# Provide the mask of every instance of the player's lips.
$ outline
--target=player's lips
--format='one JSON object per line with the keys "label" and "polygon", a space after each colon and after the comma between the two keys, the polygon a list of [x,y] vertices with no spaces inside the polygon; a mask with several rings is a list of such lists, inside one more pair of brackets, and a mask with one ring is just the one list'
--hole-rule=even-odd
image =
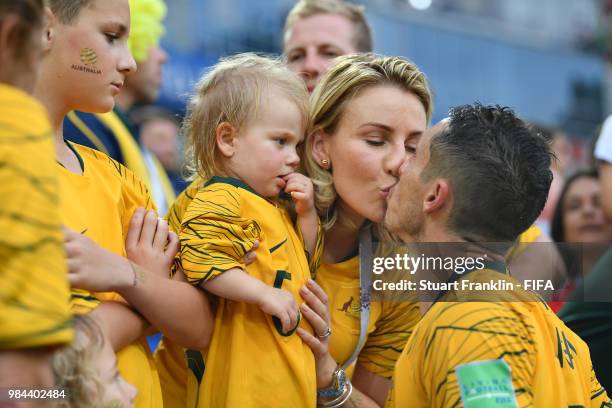
{"label": "player's lips", "polygon": [[394,182],[394,183],[386,187],[382,188],[379,189],[380,192],[383,198],[388,199],[390,196],[393,190],[393,188],[397,183],[397,181]]}

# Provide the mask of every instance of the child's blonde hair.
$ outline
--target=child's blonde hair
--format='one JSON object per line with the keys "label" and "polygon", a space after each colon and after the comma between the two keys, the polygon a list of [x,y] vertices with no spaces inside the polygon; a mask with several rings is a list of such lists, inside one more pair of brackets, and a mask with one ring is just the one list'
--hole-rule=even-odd
{"label": "child's blonde hair", "polygon": [[93,408],[98,406],[101,402],[104,391],[96,361],[103,349],[105,340],[102,331],[95,321],[85,315],[76,315],[73,320],[75,335],[72,344],[56,352],[52,359],[52,368],[57,386],[66,389],[69,395],[66,406],[73,408]]}
{"label": "child's blonde hair", "polygon": [[243,53],[223,59],[201,78],[196,86],[194,94],[189,101],[187,114],[182,128],[188,142],[188,157],[189,169],[192,174],[196,173],[206,180],[215,175],[225,175],[224,168],[218,159],[220,155],[216,144],[216,130],[221,123],[226,122],[233,126],[238,133],[254,120],[257,116],[262,96],[271,89],[280,91],[296,104],[302,115],[302,129],[306,129],[308,125],[308,92],[302,80],[282,63],[280,59],[262,56],[251,53]]}

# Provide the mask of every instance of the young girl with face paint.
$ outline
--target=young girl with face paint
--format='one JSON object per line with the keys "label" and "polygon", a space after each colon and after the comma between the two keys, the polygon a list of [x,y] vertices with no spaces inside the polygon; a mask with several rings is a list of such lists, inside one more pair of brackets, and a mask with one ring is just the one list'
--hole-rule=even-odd
{"label": "young girl with face paint", "polygon": [[[135,407],[162,407],[159,380],[143,333],[149,322],[172,338],[186,342],[185,346],[205,346],[208,342],[212,322],[207,301],[203,294],[190,286],[167,278],[170,265],[177,247],[176,237],[168,234],[167,223],[157,219],[147,188],[128,170],[98,151],[64,141],[62,123],[66,114],[73,109],[91,112],[105,112],[111,109],[127,75],[135,71],[136,66],[127,46],[130,24],[130,11],[128,0],[50,0],[40,81],[35,92],[49,111],[53,130],[60,188],[62,222],[67,226],[65,247],[68,258],[69,278],[72,285],[86,290],[73,290],[72,305],[75,313],[90,313],[100,324],[117,354],[119,373],[138,388],[138,395],[134,401]],[[148,322],[127,307],[118,293],[141,310]],[[187,315],[193,313],[188,326],[173,318],[176,313]]]}

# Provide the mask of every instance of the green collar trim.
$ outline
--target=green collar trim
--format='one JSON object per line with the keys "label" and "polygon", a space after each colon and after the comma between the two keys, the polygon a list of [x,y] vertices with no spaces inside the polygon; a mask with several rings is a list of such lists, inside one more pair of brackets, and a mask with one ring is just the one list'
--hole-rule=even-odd
{"label": "green collar trim", "polygon": [[214,176],[203,185],[207,187],[213,184],[219,183],[228,184],[240,188],[244,189],[250,192],[263,198],[262,196],[255,191],[247,184],[243,181],[237,178],[229,177]]}

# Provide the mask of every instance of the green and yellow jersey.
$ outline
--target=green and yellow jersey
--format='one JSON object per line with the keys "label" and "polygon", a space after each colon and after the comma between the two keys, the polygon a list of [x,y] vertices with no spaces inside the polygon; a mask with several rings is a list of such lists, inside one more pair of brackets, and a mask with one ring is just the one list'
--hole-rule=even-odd
{"label": "green and yellow jersey", "polygon": [[[330,340],[330,352],[336,361],[342,362],[348,359],[357,345],[360,334],[360,300],[359,261],[357,256],[346,261],[335,264],[322,264],[317,268],[316,281],[326,292],[329,298],[333,331]],[[372,302],[367,339],[357,362],[373,373],[389,379],[392,375],[394,366],[411,332],[412,328],[420,319],[418,303]],[[189,389],[197,382],[194,373],[203,361],[198,362],[197,355],[188,352],[187,363],[182,349],[165,339],[156,353],[156,359],[163,387],[164,401],[172,406],[185,406],[185,390],[189,381]],[[180,223],[190,203],[205,183],[198,178],[178,197],[168,215],[169,224],[173,231],[178,232],[180,228]],[[191,370],[187,370],[187,365],[191,366]]]}
{"label": "green and yellow jersey", "polygon": [[[152,209],[153,205],[147,189],[143,183],[129,170],[104,154],[89,148],[67,142],[79,159],[83,171],[82,175],[76,174],[57,164],[60,183],[62,221],[67,227],[88,237],[105,249],[122,256],[126,256],[124,244],[131,218],[137,207]],[[135,407],[162,407],[161,387],[151,352],[143,335],[139,340],[129,345],[117,353],[119,371],[126,380],[138,388],[138,394],[135,400]],[[92,310],[98,305],[100,300],[116,300],[123,301],[117,293],[99,293],[94,295],[86,291],[73,289],[72,294],[72,306],[75,313],[86,313]]]}
{"label": "green and yellow jersey", "polygon": [[[260,196],[240,180],[227,178],[213,177],[194,197],[183,216],[179,233],[181,248],[176,260],[177,267],[183,270],[189,282],[197,286],[232,268],[239,268],[268,285],[288,291],[301,303],[299,292],[311,276],[303,242],[293,226],[291,218],[283,205]],[[213,335],[209,348],[204,353],[205,369],[202,382],[198,390],[188,387],[188,401],[193,401],[196,392],[197,407],[285,406],[298,407],[313,407],[316,403],[316,382],[314,358],[311,350],[294,331],[283,333],[279,322],[264,313],[255,305],[218,298]],[[260,243],[255,261],[247,266],[242,261],[245,254],[252,250],[256,239]],[[300,325],[311,332],[308,323],[303,320]]]}
{"label": "green and yellow jersey", "polygon": [[[598,382],[593,371],[588,348],[584,342],[563,324],[544,302],[531,293],[515,287],[494,293],[450,291],[431,306],[417,326],[397,363],[394,375],[393,402],[396,407],[573,407],[611,407],[611,403],[605,391]],[[517,284],[512,278],[492,269],[466,273],[459,281],[467,279],[471,282],[486,282],[499,279]],[[489,299],[493,300],[492,296],[501,301],[469,301]]]}
{"label": "green and yellow jersey", "polygon": [[[155,359],[161,383],[164,403],[167,407],[195,407],[195,401],[187,406],[187,388],[197,390],[203,374],[203,361],[202,354],[198,351],[190,351],[187,358],[185,349],[168,339],[163,337],[155,353]],[[183,217],[193,199],[199,190],[203,189],[205,182],[198,177],[178,196],[169,210],[166,217],[171,231],[179,234]]]}
{"label": "green and yellow jersey", "polygon": [[[329,345],[331,356],[340,363],[347,361],[359,343],[360,331],[361,308],[360,297],[359,257],[354,257],[346,261],[334,264],[321,264],[317,271],[316,282],[323,288],[329,299],[332,332]],[[357,360],[358,363],[372,373],[387,378],[391,378],[395,364],[414,327],[420,319],[419,305],[415,302],[381,302],[375,301],[370,303],[370,316],[366,340]]]}
{"label": "green and yellow jersey", "polygon": [[0,244],[0,253],[2,257],[0,295],[0,349],[14,349],[61,345],[71,342],[73,337],[69,304],[69,291],[59,209],[58,180],[55,174],[54,149],[51,127],[45,110],[39,102],[18,89],[0,84],[0,230],[4,232]]}

